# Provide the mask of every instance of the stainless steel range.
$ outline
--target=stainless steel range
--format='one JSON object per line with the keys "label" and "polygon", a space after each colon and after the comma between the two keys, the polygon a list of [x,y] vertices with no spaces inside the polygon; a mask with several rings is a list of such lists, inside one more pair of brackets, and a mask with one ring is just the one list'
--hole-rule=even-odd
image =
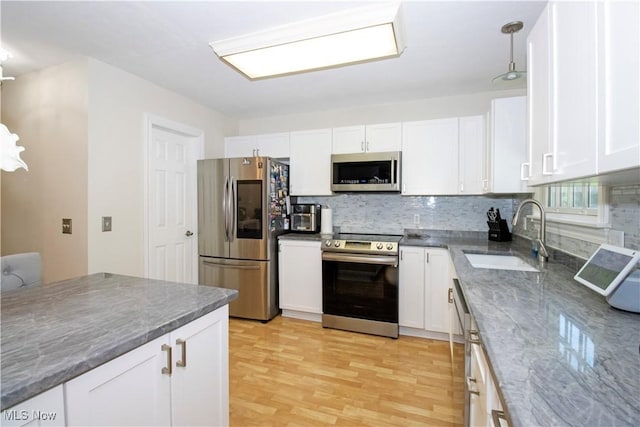
{"label": "stainless steel range", "polygon": [[343,234],[322,241],[322,252],[323,312],[322,321],[324,327],[367,333],[395,338],[398,338],[398,245],[402,236],[394,235]]}

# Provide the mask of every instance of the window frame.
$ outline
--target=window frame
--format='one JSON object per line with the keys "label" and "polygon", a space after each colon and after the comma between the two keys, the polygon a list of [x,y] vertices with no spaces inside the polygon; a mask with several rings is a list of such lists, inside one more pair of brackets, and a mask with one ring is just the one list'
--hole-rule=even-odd
{"label": "window frame", "polygon": [[[536,199],[544,202],[546,217],[547,221],[595,227],[599,228],[603,227],[606,228],[610,227],[609,208],[609,188],[597,182],[577,182],[571,184],[572,185],[580,185],[588,189],[590,184],[597,186],[598,194],[597,206],[592,208],[586,207],[578,208],[549,206],[549,196],[551,187],[558,187],[570,185],[567,183],[560,183],[550,184],[536,188],[534,194]],[[538,218],[540,216],[534,213],[534,217]]]}

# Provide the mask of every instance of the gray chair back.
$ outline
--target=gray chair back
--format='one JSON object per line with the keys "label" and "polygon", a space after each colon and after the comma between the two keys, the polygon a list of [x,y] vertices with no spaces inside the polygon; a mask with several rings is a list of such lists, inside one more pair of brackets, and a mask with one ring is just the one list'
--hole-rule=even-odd
{"label": "gray chair back", "polygon": [[1,273],[0,280],[0,287],[1,291],[15,289],[26,286],[40,285],[42,282],[42,266],[41,255],[35,251],[28,253],[21,253],[0,257],[0,269]]}

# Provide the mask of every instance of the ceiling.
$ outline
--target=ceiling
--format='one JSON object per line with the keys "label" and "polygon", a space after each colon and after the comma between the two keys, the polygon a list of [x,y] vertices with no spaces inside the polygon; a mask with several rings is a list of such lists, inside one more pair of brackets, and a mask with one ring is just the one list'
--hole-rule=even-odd
{"label": "ceiling", "polygon": [[372,3],[363,1],[99,1],[62,2],[14,1],[0,2],[2,47],[15,56],[3,64],[4,76],[16,76],[64,62],[78,56],[88,56],[122,69],[189,98],[231,117],[242,119],[410,100],[499,90],[490,82],[493,77],[507,71],[509,55],[509,36],[501,33],[501,26],[516,19],[524,22],[524,29],[514,35],[514,57],[518,70],[526,69],[526,37],[545,5],[544,1],[403,1],[402,15],[406,48],[400,57],[331,69],[256,81],[250,81],[217,58],[207,43],[274,26]]}

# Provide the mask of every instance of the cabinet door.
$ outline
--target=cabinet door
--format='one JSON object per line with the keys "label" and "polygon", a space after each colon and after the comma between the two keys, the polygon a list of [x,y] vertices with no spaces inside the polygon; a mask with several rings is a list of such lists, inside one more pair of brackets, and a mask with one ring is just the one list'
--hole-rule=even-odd
{"label": "cabinet door", "polygon": [[402,143],[401,137],[402,133],[402,127],[401,123],[385,123],[387,124],[366,125],[365,135],[366,139],[365,146],[366,152],[379,152],[400,151]]}
{"label": "cabinet door", "polygon": [[27,426],[31,427],[60,426],[65,426],[65,411],[63,385],[52,388],[14,406],[6,409],[0,413],[0,425],[7,427],[18,427]]}
{"label": "cabinet door", "polygon": [[237,137],[227,137],[224,139],[225,149],[225,158],[248,157],[252,157],[255,155],[255,151],[256,145],[254,136],[239,136]]}
{"label": "cabinet door", "polygon": [[527,78],[528,114],[528,129],[529,185],[535,185],[547,182],[552,172],[552,139],[550,119],[551,93],[551,67],[550,63],[551,51],[550,26],[550,5],[547,5],[536,23],[532,28],[527,39],[527,60],[528,74]]}
{"label": "cabinet door", "polygon": [[194,426],[229,425],[228,333],[228,304],[170,333],[173,350],[173,373],[171,377],[171,391],[172,425],[189,425]]}
{"label": "cabinet door", "polygon": [[448,251],[444,249],[427,249],[425,252],[425,329],[432,331],[445,333],[449,333],[449,291],[452,281],[450,269],[450,257]]}
{"label": "cabinet door", "polygon": [[338,154],[357,153],[366,151],[365,130],[365,126],[352,126],[348,127],[332,128],[332,154]]}
{"label": "cabinet door", "polygon": [[310,313],[322,314],[322,276],[321,241],[300,241],[286,240],[279,242],[279,298],[280,308]]}
{"label": "cabinet door", "polygon": [[171,421],[170,376],[161,372],[169,362],[167,352],[162,350],[162,346],[169,344],[168,337],[165,335],[131,351],[84,374],[64,384],[66,404],[67,425],[89,426],[94,425],[128,425],[148,426],[169,425]]}
{"label": "cabinet door", "polygon": [[599,75],[599,98],[600,130],[598,149],[598,172],[602,173],[640,166],[640,77],[640,50],[638,46],[640,38],[640,3],[636,1],[607,1],[597,2],[598,12],[598,24],[600,64]]}
{"label": "cabinet door", "polygon": [[492,100],[491,115],[491,127],[492,125],[489,164],[490,170],[489,177],[489,188],[492,193],[518,193],[526,190],[526,182],[522,178],[529,179],[522,176],[523,169],[522,164],[528,160],[526,129],[527,99],[524,95],[519,97],[500,98]]}
{"label": "cabinet door", "polygon": [[273,134],[256,135],[255,140],[256,156],[265,156],[275,158],[290,158],[290,133],[275,133]]}
{"label": "cabinet door", "polygon": [[482,194],[483,190],[483,166],[485,142],[485,116],[459,117],[459,193],[469,195],[478,194]]}
{"label": "cabinet door", "polygon": [[488,425],[489,419],[487,416],[488,405],[487,398],[486,376],[488,375],[488,368],[483,353],[482,348],[476,344],[471,344],[470,359],[470,371],[469,378],[466,379],[469,387],[470,398],[469,423],[471,427],[484,427]]}
{"label": "cabinet door", "polygon": [[290,194],[296,196],[308,196],[331,195],[331,149],[332,133],[331,129],[320,129],[307,131],[291,132],[290,137]]}
{"label": "cabinet door", "polygon": [[[552,61],[553,112],[554,160],[553,181],[589,176],[596,174],[597,133],[598,129],[597,120],[597,49],[596,16],[597,2],[568,2],[561,1],[551,3],[552,11],[552,23],[551,33],[553,38]],[[637,51],[637,38],[635,50]]]}
{"label": "cabinet door", "polygon": [[444,119],[403,123],[402,134],[402,195],[419,195],[458,194],[458,118]]}
{"label": "cabinet door", "polygon": [[399,273],[399,325],[402,326],[423,329],[425,309],[424,303],[425,283],[424,248],[416,247],[402,247],[400,250]]}

